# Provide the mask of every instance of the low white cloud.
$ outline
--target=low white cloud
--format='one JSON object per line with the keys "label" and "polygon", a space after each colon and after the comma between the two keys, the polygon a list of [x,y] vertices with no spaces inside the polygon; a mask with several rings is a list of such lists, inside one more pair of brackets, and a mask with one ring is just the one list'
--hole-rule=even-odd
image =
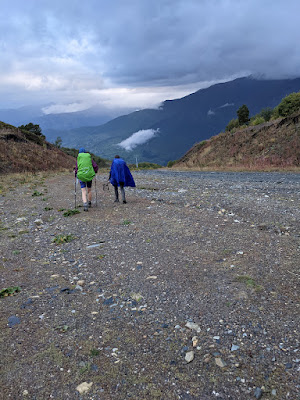
{"label": "low white cloud", "polygon": [[85,110],[89,108],[89,105],[84,104],[80,103],[73,103],[69,104],[58,104],[52,105],[42,108],[43,113],[46,114],[53,114],[68,113],[77,112]]}
{"label": "low white cloud", "polygon": [[218,108],[223,108],[227,107],[234,106],[234,103],[226,103],[221,106]]}
{"label": "low white cloud", "polygon": [[215,112],[214,111],[210,109],[207,113],[208,116],[215,115]]}
{"label": "low white cloud", "polygon": [[159,129],[155,130],[151,129],[146,129],[148,130],[141,130],[132,134],[132,135],[118,144],[118,146],[119,146],[128,151],[132,151],[137,146],[145,143],[151,139],[156,136],[159,131]]}

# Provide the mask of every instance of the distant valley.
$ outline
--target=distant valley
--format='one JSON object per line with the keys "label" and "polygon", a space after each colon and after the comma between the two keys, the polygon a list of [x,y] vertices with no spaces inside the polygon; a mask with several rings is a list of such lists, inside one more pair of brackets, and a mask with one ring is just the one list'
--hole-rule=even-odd
{"label": "distant valley", "polygon": [[[47,139],[53,143],[58,136],[62,138],[63,146],[74,148],[85,147],[90,151],[102,157],[111,159],[117,152],[129,163],[145,161],[166,165],[170,160],[176,160],[182,157],[194,144],[210,138],[223,131],[230,120],[236,117],[236,112],[241,105],[246,104],[250,111],[250,116],[256,114],[266,107],[275,108],[286,95],[300,90],[300,78],[291,80],[260,80],[249,77],[211,86],[179,99],[164,101],[159,109],[145,109],[137,111],[108,120],[110,116],[91,113],[90,118],[87,112],[51,115],[52,121],[52,128],[49,115],[47,125],[42,116],[33,123],[39,123]],[[71,121],[76,126],[83,115],[84,125],[69,130]],[[6,120],[0,112],[0,120],[10,123],[14,122]]]}

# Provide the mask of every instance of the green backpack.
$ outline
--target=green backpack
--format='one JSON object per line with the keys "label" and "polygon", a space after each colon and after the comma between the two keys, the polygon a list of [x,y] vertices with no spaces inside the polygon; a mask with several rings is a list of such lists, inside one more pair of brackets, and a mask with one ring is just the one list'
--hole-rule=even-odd
{"label": "green backpack", "polygon": [[92,159],[90,154],[88,153],[79,153],[77,159],[77,167],[78,165],[77,177],[80,181],[85,182],[91,181],[94,177],[95,176],[95,172],[92,165]]}

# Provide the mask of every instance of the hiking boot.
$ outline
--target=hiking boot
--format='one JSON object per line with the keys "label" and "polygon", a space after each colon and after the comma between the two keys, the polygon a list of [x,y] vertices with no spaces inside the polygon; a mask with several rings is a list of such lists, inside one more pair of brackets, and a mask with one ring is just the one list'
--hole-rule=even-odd
{"label": "hiking boot", "polygon": [[88,207],[91,208],[91,201],[88,202]]}
{"label": "hiking boot", "polygon": [[123,204],[126,204],[128,202],[125,200],[123,200]]}
{"label": "hiking boot", "polygon": [[88,211],[88,203],[84,203],[84,211]]}
{"label": "hiking boot", "polygon": [[115,203],[120,201],[117,199],[114,200]]}

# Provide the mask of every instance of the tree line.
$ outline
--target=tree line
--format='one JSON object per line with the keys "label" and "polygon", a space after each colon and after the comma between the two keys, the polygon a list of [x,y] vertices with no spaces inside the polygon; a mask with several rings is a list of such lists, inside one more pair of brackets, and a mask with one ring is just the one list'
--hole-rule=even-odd
{"label": "tree line", "polygon": [[249,125],[254,126],[281,117],[285,117],[292,114],[300,109],[300,92],[292,93],[284,98],[278,106],[273,109],[269,107],[263,109],[257,114],[249,118],[250,113],[248,108],[245,104],[240,107],[237,111],[237,118],[231,120],[228,124],[225,129],[227,131],[231,131],[237,128]]}

